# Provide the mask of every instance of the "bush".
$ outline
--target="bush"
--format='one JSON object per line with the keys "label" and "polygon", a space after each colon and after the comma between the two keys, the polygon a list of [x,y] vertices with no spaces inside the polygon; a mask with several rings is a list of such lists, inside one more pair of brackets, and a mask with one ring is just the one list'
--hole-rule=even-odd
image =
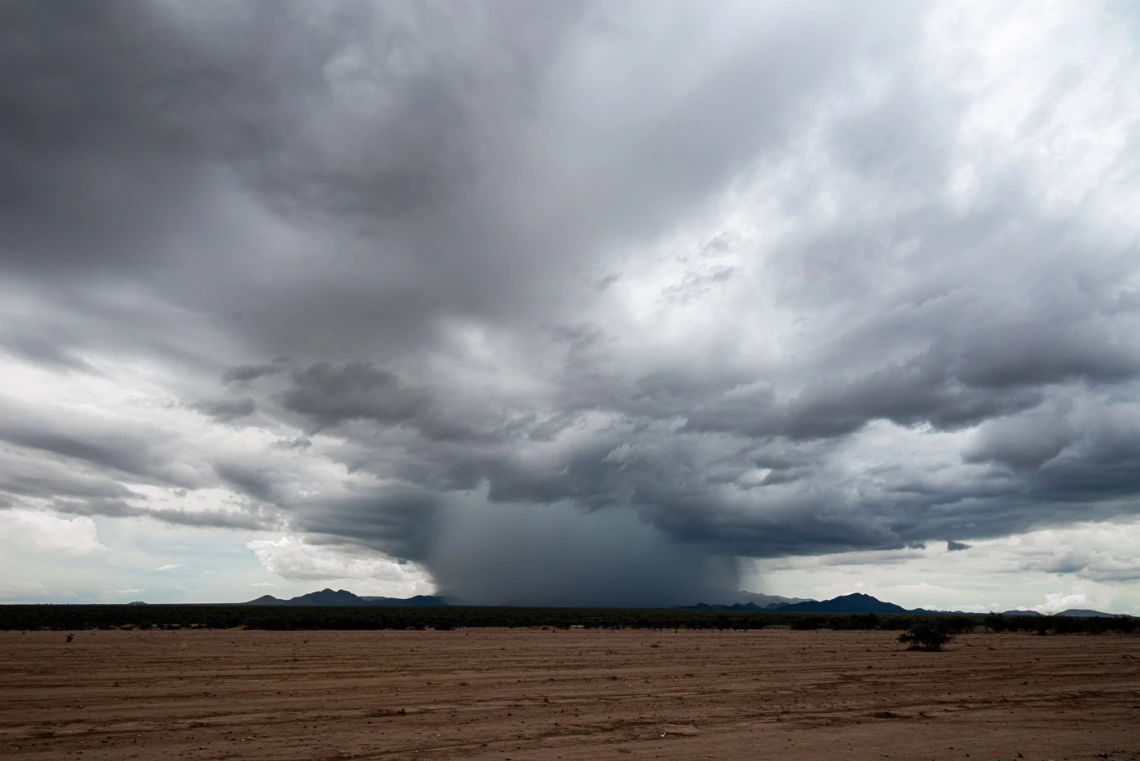
{"label": "bush", "polygon": [[952,636],[942,628],[930,622],[922,622],[915,625],[905,632],[899,635],[898,642],[909,645],[908,650],[940,651],[944,645],[951,641]]}
{"label": "bush", "polygon": [[986,617],[984,621],[984,625],[991,630],[995,632],[1000,632],[1006,630],[1008,627],[1006,620],[1001,614],[991,612]]}

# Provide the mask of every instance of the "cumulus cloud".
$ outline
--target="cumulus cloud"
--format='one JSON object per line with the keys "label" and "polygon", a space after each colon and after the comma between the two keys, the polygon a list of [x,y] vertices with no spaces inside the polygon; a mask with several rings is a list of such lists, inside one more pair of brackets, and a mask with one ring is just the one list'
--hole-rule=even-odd
{"label": "cumulus cloud", "polygon": [[408,596],[430,593],[433,589],[431,580],[423,570],[413,564],[397,562],[360,548],[323,546],[306,543],[303,538],[287,535],[277,539],[260,539],[249,542],[247,546],[252,550],[261,564],[270,572],[287,580],[313,582],[319,584],[333,584],[350,580],[358,593],[367,594],[375,586],[394,596]]}
{"label": "cumulus cloud", "polygon": [[1068,592],[1050,593],[1046,595],[1046,601],[1033,609],[1041,613],[1052,614],[1072,609],[1086,609],[1103,610],[1111,607],[1113,600],[1116,596],[1115,590],[1108,586],[1087,582],[1079,582]]}
{"label": "cumulus cloud", "polygon": [[108,549],[100,543],[94,521],[86,517],[62,518],[47,513],[16,508],[18,509],[0,510],[0,532],[8,542],[32,552],[41,553],[45,555],[83,556],[104,552]]}
{"label": "cumulus cloud", "polygon": [[[624,578],[623,603],[731,585],[740,558],[919,552],[929,542],[978,554],[986,540],[1083,522],[1134,520],[1140,479],[1140,262],[1135,255],[1140,46],[1111,3],[1032,7],[882,2],[860,7],[820,3],[470,3],[258,2],[222,6],[133,0],[0,5],[0,370],[0,506],[288,533],[300,544],[254,550],[292,568],[318,548],[347,546],[420,565],[442,585],[484,600],[602,600]],[[1126,574],[1092,545],[1040,563]]]}

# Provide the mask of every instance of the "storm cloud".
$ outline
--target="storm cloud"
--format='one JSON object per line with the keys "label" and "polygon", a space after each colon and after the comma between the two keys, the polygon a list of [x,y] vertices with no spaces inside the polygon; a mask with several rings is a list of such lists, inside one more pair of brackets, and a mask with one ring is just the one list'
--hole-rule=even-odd
{"label": "storm cloud", "polygon": [[0,505],[86,516],[149,517],[175,524],[289,530],[315,546],[343,546],[422,564],[443,590],[479,602],[622,604],[684,602],[733,585],[742,560],[923,547],[927,541],[957,552],[971,542],[1090,521],[1130,521],[1140,513],[1140,260],[1134,208],[1140,207],[1140,45],[1118,6],[1090,3],[1045,9],[913,3],[410,3],[263,1],[224,3],[56,0],[0,4],[0,474]]}

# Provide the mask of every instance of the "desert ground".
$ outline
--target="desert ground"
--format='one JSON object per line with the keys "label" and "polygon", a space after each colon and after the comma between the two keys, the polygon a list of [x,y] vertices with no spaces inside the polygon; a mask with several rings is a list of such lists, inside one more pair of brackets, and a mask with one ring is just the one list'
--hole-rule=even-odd
{"label": "desert ground", "polygon": [[1140,758],[1140,636],[1046,636],[978,633],[960,637],[942,653],[907,652],[894,641],[895,633],[769,630],[732,632],[464,629],[452,631],[305,632],[223,631],[81,631],[68,643],[65,632],[0,632],[0,756],[41,759],[82,757],[86,759],[496,759],[500,761],[626,759],[1119,759]]}

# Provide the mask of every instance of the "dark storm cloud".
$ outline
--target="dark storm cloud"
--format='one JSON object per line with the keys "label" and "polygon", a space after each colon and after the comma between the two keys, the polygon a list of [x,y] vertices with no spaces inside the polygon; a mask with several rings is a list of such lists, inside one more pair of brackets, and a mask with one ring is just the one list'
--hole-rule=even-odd
{"label": "dark storm cloud", "polygon": [[[681,3],[242,3],[72,2],[0,3],[0,352],[43,373],[102,378],[145,393],[98,392],[118,411],[145,400],[166,423],[93,415],[75,393],[15,387],[0,424],[12,475],[0,481],[7,501],[53,499],[69,511],[229,526],[285,527],[325,542],[362,544],[427,565],[443,587],[477,601],[631,602],[731,588],[736,557],[911,548],[1134,514],[1139,485],[1140,296],[1134,231],[1123,213],[1134,180],[1067,171],[1075,150],[1016,154],[1014,148],[1063,144],[1072,115],[1063,99],[1098,81],[1079,67],[1042,84],[1050,108],[1021,123],[1017,146],[1001,142],[987,88],[938,68],[940,29],[922,3],[701,5]],[[149,507],[132,485],[236,493],[235,510],[174,511]],[[1112,58],[1120,82],[1134,80],[1133,49]],[[1124,116],[1087,134],[1136,132]]]}
{"label": "dark storm cloud", "polygon": [[963,551],[968,549],[972,546],[970,544],[948,540],[946,546],[948,552],[954,552]]}
{"label": "dark storm cloud", "polygon": [[0,335],[0,345],[4,346],[16,356],[26,359],[36,364],[41,364],[66,370],[74,370],[89,373],[97,373],[96,369],[88,363],[65,349],[42,337],[22,335],[9,329],[5,335]]}
{"label": "dark storm cloud", "polygon": [[225,383],[239,383],[251,381],[265,376],[279,373],[283,369],[281,364],[273,364],[249,365],[240,365],[228,368],[223,373],[222,378]]}
{"label": "dark storm cloud", "polygon": [[352,363],[342,366],[334,366],[328,363],[318,363],[292,374],[293,386],[281,395],[281,402],[285,409],[303,415],[320,427],[337,424],[345,420],[368,419],[384,423],[402,423],[424,413],[433,400],[422,390],[405,388],[394,374],[376,368],[368,363]]}
{"label": "dark storm cloud", "polygon": [[314,534],[337,538],[351,538],[380,548],[397,558],[420,561],[426,560],[438,534],[442,505],[438,495],[410,486],[394,486],[328,499],[301,501],[291,509],[294,527]]}
{"label": "dark storm cloud", "polygon": [[1034,407],[1042,401],[1038,389],[1016,389],[1003,393],[967,387],[934,358],[924,356],[903,364],[884,367],[847,384],[828,379],[814,387],[810,386],[787,402],[777,402],[769,392],[738,398],[727,404],[719,401],[692,414],[685,425],[688,430],[735,432],[751,437],[786,436],[793,440],[843,436],[853,433],[872,420],[885,419],[906,426],[927,422],[939,428],[950,429],[972,426],[988,419]]}
{"label": "dark storm cloud", "polygon": [[276,397],[283,410],[300,415],[307,433],[313,434],[325,428],[355,421],[372,422],[383,428],[404,427],[413,430],[428,440],[438,442],[478,442],[499,441],[518,424],[485,410],[473,409],[444,398],[429,388],[410,386],[393,373],[365,361],[339,365],[324,362],[291,372],[289,386]]}
{"label": "dark storm cloud", "polygon": [[277,498],[277,490],[276,485],[279,478],[278,474],[268,469],[262,470],[241,466],[231,462],[215,464],[215,472],[221,481],[235,490],[260,501],[271,503],[275,502]]}
{"label": "dark storm cloud", "polygon": [[220,421],[232,421],[253,414],[257,409],[255,401],[250,397],[236,399],[218,399],[198,402],[193,404],[192,408],[210,417]]}
{"label": "dark storm cloud", "polygon": [[284,449],[306,449],[312,445],[312,439],[302,436],[300,437],[291,437],[283,439],[275,443],[275,446]]}
{"label": "dark storm cloud", "polygon": [[69,463],[53,462],[30,454],[25,450],[5,446],[0,449],[0,491],[21,497],[36,499],[73,498],[119,499],[134,496],[131,490],[112,478],[99,474],[81,472]]}
{"label": "dark storm cloud", "polygon": [[98,433],[88,436],[75,436],[62,432],[17,426],[0,426],[0,439],[17,447],[34,450],[125,474],[147,478],[157,477],[156,471],[158,463],[147,451],[147,442],[130,436]]}
{"label": "dark storm cloud", "polygon": [[51,505],[58,512],[89,517],[100,516],[119,518],[146,518],[173,525],[201,528],[220,528],[240,530],[253,530],[273,527],[272,523],[264,516],[253,515],[242,512],[229,512],[218,510],[188,511],[155,509],[131,505],[124,502],[107,499],[87,499],[85,500],[58,500]]}
{"label": "dark storm cloud", "polygon": [[[852,36],[840,10],[825,15],[774,7],[765,38],[702,51],[712,69],[685,92],[645,89],[637,140],[616,130],[594,102],[575,102],[604,81],[601,72],[567,69],[574,56],[632,43],[650,54],[683,41],[673,20],[643,30],[636,14],[606,24],[606,11],[565,3],[554,9],[494,3],[465,10],[448,4],[420,4],[416,10],[349,2],[326,6],[267,2],[203,9],[137,3],[6,5],[6,128],[11,224],[5,257],[23,271],[67,277],[84,273],[145,278],[182,305],[245,315],[235,329],[279,353],[336,353],[349,359],[385,344],[426,341],[441,314],[509,321],[568,302],[562,280],[602,242],[653,231],[713,191],[751,160],[783,143],[798,105],[864,46],[903,36],[913,14],[883,10],[884,29]],[[299,245],[324,251],[320,257],[289,256],[287,266],[229,217],[226,202],[238,208],[253,201],[285,213],[313,239]],[[568,133],[557,112],[581,107],[581,129]],[[589,187],[577,187],[568,168],[593,174]],[[633,91],[644,73],[634,65],[622,74]],[[541,146],[558,139],[562,157]],[[662,108],[677,115],[669,121],[655,118]],[[461,34],[464,54],[451,54]]]}

